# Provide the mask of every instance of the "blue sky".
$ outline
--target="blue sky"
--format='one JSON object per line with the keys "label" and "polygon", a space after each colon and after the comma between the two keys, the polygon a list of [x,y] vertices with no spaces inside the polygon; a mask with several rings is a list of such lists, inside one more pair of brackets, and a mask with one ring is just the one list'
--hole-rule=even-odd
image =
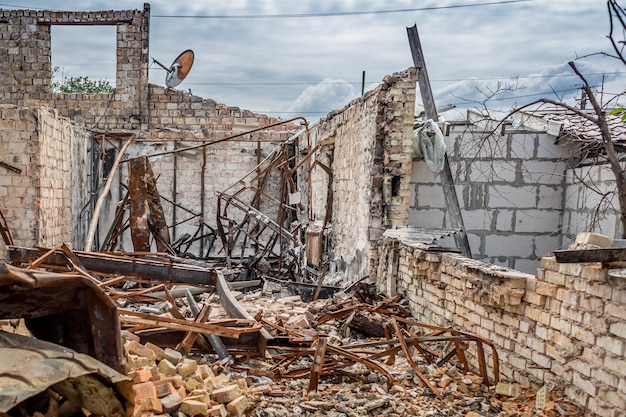
{"label": "blue sky", "polygon": [[[571,99],[579,94],[580,82],[566,65],[568,61],[600,51],[611,52],[607,36],[609,28],[606,2],[602,0],[535,0],[479,6],[490,1],[448,0],[300,0],[220,0],[151,0],[150,55],[167,66],[184,49],[195,50],[195,62],[190,74],[179,88],[226,104],[286,118],[303,115],[313,121],[334,109],[339,109],[361,93],[361,78],[364,70],[367,90],[378,83],[387,75],[413,65],[405,28],[417,24],[437,105],[455,104],[458,108],[443,115],[450,119],[464,118],[466,107],[480,107],[489,93],[507,87],[513,90],[487,103],[488,107],[504,109],[521,105],[540,97]],[[53,65],[58,65],[67,76],[87,75],[94,79],[114,79],[115,36],[113,27],[69,27],[53,26]],[[603,87],[605,100],[626,88],[626,68],[615,60],[597,55],[576,61],[594,86]],[[43,8],[61,10],[143,9],[143,1],[54,0],[0,0],[3,8]],[[428,10],[348,15],[297,17],[292,15],[418,9]],[[157,65],[151,65],[150,82],[163,85],[166,73]],[[258,15],[287,15],[291,17],[258,17]],[[184,18],[176,16],[212,16],[201,18]]]}

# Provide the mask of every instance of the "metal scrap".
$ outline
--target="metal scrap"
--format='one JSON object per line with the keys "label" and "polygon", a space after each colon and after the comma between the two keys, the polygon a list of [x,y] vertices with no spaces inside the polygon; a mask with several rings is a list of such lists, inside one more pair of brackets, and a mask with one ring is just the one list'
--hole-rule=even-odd
{"label": "metal scrap", "polygon": [[[75,408],[83,407],[94,414],[115,417],[122,417],[126,415],[122,402],[125,394],[129,393],[130,378],[99,362],[91,357],[48,342],[20,335],[0,332],[0,402],[0,412],[5,413],[17,405],[51,387],[60,392],[68,393],[68,383],[74,386],[88,384],[92,387],[89,390],[90,400],[85,402],[80,389],[69,395],[64,395],[74,403]],[[108,386],[92,378],[87,378],[93,374],[106,382]]]}
{"label": "metal scrap", "polygon": [[28,270],[0,263],[0,289],[2,293],[2,301],[0,305],[0,319],[12,319],[23,318],[29,330],[35,337],[54,343],[61,344],[82,353],[88,354],[120,372],[125,372],[126,361],[121,342],[119,319],[115,305],[93,281],[80,273],[56,273]]}

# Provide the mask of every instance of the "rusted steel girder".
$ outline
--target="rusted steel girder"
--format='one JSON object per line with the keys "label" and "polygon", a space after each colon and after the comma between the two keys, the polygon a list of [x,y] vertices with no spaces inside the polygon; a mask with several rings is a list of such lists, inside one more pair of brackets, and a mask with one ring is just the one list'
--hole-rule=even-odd
{"label": "rusted steel girder", "polygon": [[[101,253],[75,251],[76,256],[87,270],[107,274],[123,275],[164,282],[174,282],[198,285],[213,285],[213,279],[210,268],[161,260],[142,258]],[[46,253],[46,249],[39,249],[10,246],[8,250],[9,264],[20,266],[29,264]],[[60,250],[52,253],[41,263],[42,267],[53,269],[62,270],[67,266],[67,258]]]}
{"label": "rusted steel girder", "polygon": [[[237,301],[228,288],[228,284],[221,271],[215,269],[215,282],[216,292],[220,298],[220,302],[230,317],[251,320],[255,320],[253,316]],[[239,335],[239,341],[245,345],[250,345],[256,343],[261,357],[265,357],[266,350],[268,341],[272,341],[274,338],[266,329],[262,327],[259,332],[249,335]]]}

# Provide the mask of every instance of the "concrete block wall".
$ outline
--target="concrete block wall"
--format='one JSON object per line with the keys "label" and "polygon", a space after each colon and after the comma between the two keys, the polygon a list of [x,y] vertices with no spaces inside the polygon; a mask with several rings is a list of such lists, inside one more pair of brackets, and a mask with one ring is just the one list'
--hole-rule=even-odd
{"label": "concrete block wall", "polygon": [[[608,165],[596,165],[569,169],[567,171],[565,195],[563,239],[565,247],[574,240],[577,233],[586,230],[611,236],[615,238],[621,238],[622,227],[619,218],[619,204],[616,194],[615,176]],[[585,183],[591,185],[586,187]]]}
{"label": "concrete block wall", "polygon": [[[560,390],[568,400],[588,410],[591,416],[622,417],[626,415],[626,362],[624,358],[626,338],[626,281],[623,276],[600,263],[574,264],[560,264],[552,257],[543,257],[536,276],[461,257],[457,254],[428,252],[418,245],[412,245],[386,237],[378,246],[372,260],[371,277],[376,279],[379,289],[394,290],[408,298],[410,307],[417,320],[430,324],[448,326],[480,335],[494,342],[500,359],[501,378],[506,381],[539,387],[545,385]],[[395,260],[395,265],[389,265],[389,260]]]}
{"label": "concrete block wall", "polygon": [[[312,172],[313,195],[326,200],[328,186],[332,188],[333,196],[331,222],[334,259],[331,260],[331,272],[342,274],[345,281],[354,281],[368,274],[370,250],[373,242],[380,238],[386,228],[407,226],[408,218],[412,127],[415,102],[415,82],[399,75],[385,77],[380,86],[352,102],[343,109],[330,114],[311,129],[312,146],[322,143],[318,158],[333,171],[332,183],[328,185],[329,175],[320,168]],[[323,220],[326,213],[326,205],[313,203],[313,220]]]}
{"label": "concrete block wall", "polygon": [[[495,134],[485,141],[481,140],[490,128],[477,123],[453,125],[446,139],[447,150],[473,258],[487,262],[531,273],[539,266],[539,259],[564,245],[561,232],[563,226],[564,194],[566,185],[567,151],[554,144],[554,138],[544,133],[535,133],[520,131],[510,131],[503,135]],[[415,227],[440,228],[451,227],[445,215],[446,207],[440,182],[427,167],[425,162],[415,160],[411,175],[411,205],[408,224]]]}
{"label": "concrete block wall", "polygon": [[[84,161],[79,159],[80,155],[85,156],[90,136],[86,131],[75,128],[68,119],[59,117],[55,112],[42,105],[36,105],[29,107],[19,107],[11,105],[1,105],[0,110],[0,160],[22,170],[19,174],[1,167],[2,173],[0,177],[0,208],[5,216],[15,244],[22,246],[51,246],[64,242],[71,246],[80,239],[80,227],[71,221],[77,208],[85,204],[87,198],[84,173]],[[3,242],[0,246],[0,256],[4,256],[5,248]]]}

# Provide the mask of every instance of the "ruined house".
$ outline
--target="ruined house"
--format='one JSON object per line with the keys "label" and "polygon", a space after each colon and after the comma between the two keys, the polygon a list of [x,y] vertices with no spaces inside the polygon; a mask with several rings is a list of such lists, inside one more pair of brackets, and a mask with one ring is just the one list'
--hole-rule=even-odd
{"label": "ruined house", "polygon": [[[490,142],[493,148],[467,153],[464,140],[488,128],[471,114],[466,123],[449,125],[446,137],[474,260],[436,246],[455,233],[447,224],[440,184],[424,162],[412,158],[416,84],[412,71],[386,77],[378,87],[310,126],[298,120],[285,122],[148,82],[150,7],[146,4],[143,10],[92,12],[60,12],[2,9],[0,16],[0,171],[0,205],[16,245],[49,247],[65,241],[82,250],[102,187],[113,176],[94,240],[94,248],[133,250],[134,243],[126,231],[113,244],[108,238],[130,175],[124,164],[113,172],[114,160],[130,161],[149,155],[169,232],[169,242],[202,259],[219,252],[220,235],[236,239],[234,229],[249,237],[246,244],[257,251],[262,248],[282,259],[304,255],[298,269],[316,283],[327,274],[347,283],[367,277],[388,295],[404,294],[415,317],[431,324],[461,328],[493,341],[500,355],[502,375],[509,380],[528,385],[562,387],[568,399],[600,416],[623,416],[626,409],[626,285],[615,264],[598,262],[559,263],[550,252],[565,248],[579,232],[588,230],[587,214],[595,207],[580,192],[572,172],[593,169],[569,167],[563,155],[571,150],[554,142],[563,135],[553,130],[553,122],[541,119],[505,127],[501,141]],[[111,94],[68,94],[51,92],[51,25],[115,25],[117,33],[116,90]],[[232,259],[248,260],[263,269],[262,260],[238,245],[225,249]],[[599,231],[614,236],[618,226],[608,216]],[[268,240],[254,239],[242,220],[254,230],[270,230]],[[272,166],[273,156],[282,153],[288,158]]]}

